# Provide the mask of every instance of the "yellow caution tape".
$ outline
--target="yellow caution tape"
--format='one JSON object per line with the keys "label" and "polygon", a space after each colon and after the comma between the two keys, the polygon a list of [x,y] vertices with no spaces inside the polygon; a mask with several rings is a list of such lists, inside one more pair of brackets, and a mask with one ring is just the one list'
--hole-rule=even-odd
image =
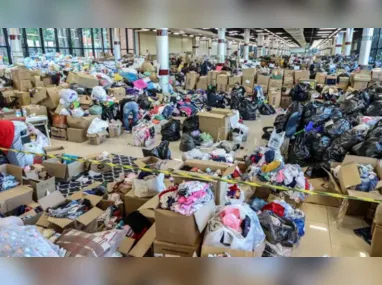
{"label": "yellow caution tape", "polygon": [[242,181],[231,179],[220,178],[214,176],[197,173],[185,173],[184,171],[168,170],[158,170],[142,167],[127,165],[117,164],[109,162],[101,162],[96,160],[81,158],[62,157],[61,155],[44,154],[0,147],[0,150],[5,151],[9,151],[17,153],[21,153],[44,157],[55,158],[59,158],[65,160],[76,161],[85,163],[87,162],[93,164],[104,165],[109,166],[113,168],[117,167],[126,169],[131,170],[139,170],[147,172],[156,173],[162,173],[165,175],[176,175],[176,176],[188,179],[197,179],[209,182],[226,182],[230,184],[236,184],[245,185],[253,187],[264,187],[273,189],[281,191],[295,191],[310,195],[318,195],[331,197],[335,198],[362,201],[376,203],[382,203],[382,200],[364,197],[360,197],[348,195],[337,193],[317,191],[312,191],[304,189],[288,188],[290,187],[280,186],[274,185],[270,183],[259,183],[247,181]]}

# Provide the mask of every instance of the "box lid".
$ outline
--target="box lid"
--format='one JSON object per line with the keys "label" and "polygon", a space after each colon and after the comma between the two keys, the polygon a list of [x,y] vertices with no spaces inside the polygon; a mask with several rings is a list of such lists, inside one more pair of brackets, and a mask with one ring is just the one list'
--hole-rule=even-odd
{"label": "box lid", "polygon": [[155,222],[150,228],[144,235],[137,243],[129,253],[130,256],[139,257],[143,257],[148,250],[149,250],[153,243],[156,237],[156,230]]}
{"label": "box lid", "polygon": [[54,208],[65,202],[66,200],[65,198],[60,191],[55,191],[50,194],[38,200],[38,202],[41,206],[44,211],[48,209],[49,208]]}
{"label": "box lid", "polygon": [[208,222],[214,213],[215,211],[215,204],[214,200],[211,200],[210,202],[205,205],[196,212],[194,214],[196,224],[200,233],[202,233]]}

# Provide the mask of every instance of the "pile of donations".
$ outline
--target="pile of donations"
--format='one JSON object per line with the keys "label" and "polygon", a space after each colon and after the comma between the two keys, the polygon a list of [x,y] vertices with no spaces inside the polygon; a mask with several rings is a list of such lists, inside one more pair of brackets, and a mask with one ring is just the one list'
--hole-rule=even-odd
{"label": "pile of donations", "polygon": [[[305,202],[341,207],[336,222],[340,223],[345,215],[372,215],[374,219],[372,249],[372,256],[382,256],[378,243],[382,238],[381,210],[376,203],[310,195],[316,191],[382,200],[382,135],[382,87],[380,81],[382,70],[359,71],[352,58],[316,57],[310,69],[300,57],[267,57],[243,63],[235,67],[215,65],[212,59],[189,59],[192,70],[178,70],[177,65],[171,68],[169,93],[163,93],[156,63],[143,58],[131,57],[116,61],[91,61],[85,58],[58,56],[35,61],[27,57],[23,66],[0,67],[0,145],[2,149],[0,168],[0,256],[41,257],[175,257],[292,257],[305,235],[305,214],[300,208]],[[73,156],[62,146],[51,146],[51,139],[87,144],[89,148],[122,136],[125,132],[131,133],[133,145],[142,148],[143,158],[133,158],[133,167],[122,167],[123,162],[107,150],[90,156]],[[273,126],[264,127],[263,144],[255,147],[247,141],[251,130],[245,122],[272,115],[275,119]],[[172,160],[169,142],[178,142],[183,160]],[[73,185],[70,192],[62,191],[61,185]]]}

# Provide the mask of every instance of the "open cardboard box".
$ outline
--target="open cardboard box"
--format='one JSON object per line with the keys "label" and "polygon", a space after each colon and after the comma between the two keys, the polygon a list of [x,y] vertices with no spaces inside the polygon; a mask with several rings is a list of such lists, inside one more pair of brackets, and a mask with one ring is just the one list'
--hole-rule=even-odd
{"label": "open cardboard box", "polygon": [[201,257],[208,257],[209,254],[218,254],[227,253],[232,257],[255,257],[257,256],[256,252],[246,251],[238,250],[234,250],[229,248],[219,247],[210,246],[202,245],[201,253]]}
{"label": "open cardboard box", "polygon": [[151,248],[156,237],[155,209],[159,202],[158,196],[154,196],[156,197],[151,198],[148,202],[141,206],[138,210],[140,213],[153,223],[149,229],[138,242],[130,237],[126,237],[121,243],[118,249],[119,252],[126,256],[141,257],[145,256]]}
{"label": "open cardboard box", "polygon": [[83,192],[77,192],[73,194],[66,199],[61,193],[60,191],[56,191],[51,194],[43,198],[38,201],[44,211],[45,211],[49,208],[54,208],[58,206],[68,200],[76,200],[85,198],[89,200],[92,206],[92,208],[88,211],[74,220],[66,218],[58,218],[50,217],[45,213],[41,216],[37,223],[37,225],[48,228],[52,228],[59,232],[63,231],[70,228],[79,230],[91,233],[92,232],[96,232],[98,229],[97,218],[103,214],[103,211],[97,207],[98,203],[102,200],[102,197],[91,195],[84,194]]}
{"label": "open cardboard box", "polygon": [[22,205],[27,205],[33,202],[32,196],[33,194],[33,189],[30,187],[24,186],[20,185],[22,186],[17,186],[8,190],[0,192],[0,212],[1,214],[5,214],[16,209],[18,207]]}
{"label": "open cardboard box", "polygon": [[82,117],[77,117],[67,116],[67,123],[70,128],[81,129],[88,129],[92,121],[99,116],[95,115],[88,115],[90,116]]}
{"label": "open cardboard box", "polygon": [[45,170],[44,166],[43,166],[39,164],[36,164],[31,166],[31,170],[30,172],[26,172],[24,171],[26,179],[24,179],[24,184],[30,184],[32,187],[34,191],[33,192],[33,199],[36,201],[44,197],[49,193],[56,191],[55,181],[55,177],[51,177],[45,180],[41,180],[38,175],[39,170],[40,171],[44,171]]}
{"label": "open cardboard box", "polygon": [[44,152],[45,150],[46,154],[53,155],[61,155],[65,153],[65,148],[62,146],[47,146],[49,147],[44,147]]}
{"label": "open cardboard box", "polygon": [[[91,163],[92,162],[86,162],[85,165],[85,169],[87,170],[91,170],[97,173],[104,173],[112,171],[112,167],[108,165]],[[96,153],[98,154],[94,154],[86,156],[86,159],[89,159],[98,161],[97,158],[100,154],[101,153]],[[113,155],[111,154],[109,154],[104,162],[108,162],[108,163],[112,162]]]}
{"label": "open cardboard box", "polygon": [[192,257],[195,255],[199,255],[200,251],[201,243],[201,237],[199,237],[195,242],[195,244],[191,246],[189,245],[184,245],[165,242],[157,240],[154,241],[154,257]]}
{"label": "open cardboard box", "polygon": [[68,181],[73,177],[74,177],[84,172],[84,163],[79,161],[72,161],[71,160],[69,164],[64,164],[64,162],[68,160],[64,160],[61,158],[51,158],[46,160],[42,163],[49,175],[63,180]]}
{"label": "open cardboard box", "polygon": [[229,135],[230,129],[230,118],[233,114],[231,111],[230,114],[223,113],[205,112],[200,112],[197,114],[199,118],[199,123],[201,132],[205,132],[210,134],[213,137],[214,141],[227,140]]}
{"label": "open cardboard box", "polygon": [[35,225],[40,218],[44,212],[42,211],[38,212],[37,209],[38,208],[40,207],[40,204],[35,202],[33,202],[27,205],[27,206],[32,208],[33,209],[19,216],[19,218],[23,221],[24,225]]}
{"label": "open cardboard box", "polygon": [[[220,169],[223,177],[230,175],[235,171],[236,165],[231,166],[227,164],[213,161],[197,160],[186,160],[183,164],[183,166],[187,166],[193,168],[195,167],[203,171],[206,171],[207,167],[213,171]],[[228,186],[227,182],[217,181],[216,182],[212,182],[213,186],[213,191],[215,198],[215,203],[218,205],[225,205],[225,196],[227,189],[228,191]],[[174,176],[179,176],[180,180],[181,178],[182,173],[188,174],[193,172],[178,170]],[[199,179],[195,178],[194,181]]]}
{"label": "open cardboard box", "polygon": [[153,156],[149,156],[149,157],[140,158],[136,160],[134,162],[137,166],[141,168],[150,167],[150,165],[154,165],[158,163],[160,163],[160,170],[178,170],[183,166],[183,162],[179,160],[162,160]]}

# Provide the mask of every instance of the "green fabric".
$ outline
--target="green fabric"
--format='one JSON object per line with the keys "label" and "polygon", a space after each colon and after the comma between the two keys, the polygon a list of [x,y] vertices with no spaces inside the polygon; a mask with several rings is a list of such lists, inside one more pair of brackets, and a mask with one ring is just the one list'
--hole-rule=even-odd
{"label": "green fabric", "polygon": [[205,132],[200,135],[200,136],[203,142],[213,141],[213,139],[211,135],[207,133],[205,133]]}
{"label": "green fabric", "polygon": [[161,121],[166,119],[162,116],[164,115],[156,115],[155,114],[154,119],[160,121]]}

